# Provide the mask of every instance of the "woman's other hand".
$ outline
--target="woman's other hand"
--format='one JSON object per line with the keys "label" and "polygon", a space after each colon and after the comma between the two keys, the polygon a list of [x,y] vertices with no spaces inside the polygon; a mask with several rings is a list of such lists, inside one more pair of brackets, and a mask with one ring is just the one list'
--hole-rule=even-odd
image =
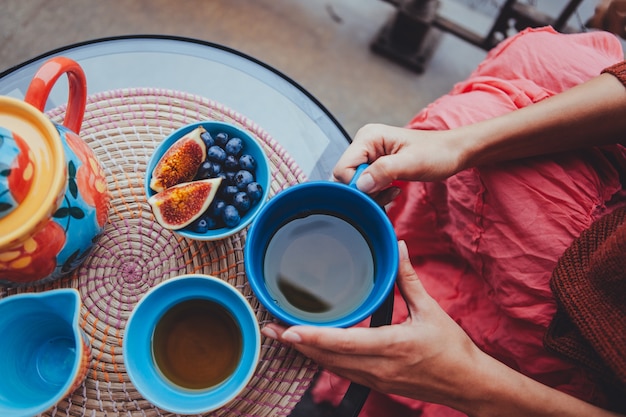
{"label": "woman's other hand", "polygon": [[333,175],[336,180],[346,183],[350,182],[358,166],[364,163],[371,164],[362,174],[356,184],[361,191],[374,195],[388,188],[395,180],[420,181],[431,181],[444,179],[456,173],[460,169],[461,148],[451,131],[423,131],[380,124],[368,124],[361,128],[357,133],[352,143],[342,156],[334,168]]}

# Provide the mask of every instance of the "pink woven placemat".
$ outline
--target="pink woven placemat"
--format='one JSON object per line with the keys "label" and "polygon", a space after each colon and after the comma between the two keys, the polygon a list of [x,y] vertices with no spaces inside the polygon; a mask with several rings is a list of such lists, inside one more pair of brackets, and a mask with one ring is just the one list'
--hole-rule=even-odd
{"label": "pink woven placemat", "polygon": [[[200,273],[216,276],[232,284],[249,300],[261,325],[273,319],[256,299],[247,282],[243,261],[243,251],[246,235],[245,230],[229,238],[213,242],[199,242],[177,236],[154,221],[143,190],[143,184],[147,162],[158,143],[172,131],[188,123],[205,120],[227,121],[244,128],[263,145],[272,167],[271,195],[290,185],[305,181],[305,176],[291,157],[266,131],[245,116],[214,101],[191,94],[164,89],[136,88],[99,93],[89,97],[80,135],[92,148],[104,168],[112,198],[110,217],[103,236],[89,257],[71,277],[43,286],[17,289],[0,289],[0,298],[19,292],[38,291],[62,287],[77,287],[82,297],[82,326],[92,345],[93,359],[86,381],[75,391],[43,416],[168,416],[172,414],[159,409],[141,397],[126,374],[122,354],[125,325],[134,306],[149,288],[163,281],[183,274]],[[222,408],[206,415],[217,416],[287,416],[301,398],[313,379],[316,369],[315,365],[294,350],[272,340],[263,337],[260,360],[255,375],[245,390],[238,397]],[[54,122],[63,122],[65,105],[47,112]]]}

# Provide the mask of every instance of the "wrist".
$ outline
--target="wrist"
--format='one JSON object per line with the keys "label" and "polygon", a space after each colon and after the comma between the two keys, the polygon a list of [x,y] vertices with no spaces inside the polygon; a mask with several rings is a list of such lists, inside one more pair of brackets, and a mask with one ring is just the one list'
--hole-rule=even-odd
{"label": "wrist", "polygon": [[543,132],[532,125],[533,119],[527,108],[520,110],[460,128],[462,135],[468,138],[462,157],[463,169],[503,162],[546,153],[549,142],[546,137],[551,135],[551,128],[545,127]]}
{"label": "wrist", "polygon": [[497,135],[497,130],[490,128],[496,121],[492,120],[488,123],[484,123],[480,122],[475,124],[456,128],[450,131],[453,138],[451,146],[454,147],[457,157],[458,172],[467,169],[486,164],[497,158],[499,137]]}
{"label": "wrist", "polygon": [[447,405],[472,417],[499,417],[505,415],[511,417],[526,417],[530,415],[540,417],[574,417],[594,415],[612,417],[619,415],[599,408],[572,396],[545,385],[509,367],[483,352],[479,351],[474,360],[469,374],[466,379],[466,385],[462,388],[463,395],[449,401]]}
{"label": "wrist", "polygon": [[476,347],[469,364],[469,368],[465,368],[462,373],[463,377],[460,380],[460,386],[454,389],[456,395],[448,397],[447,405],[470,416],[478,416],[487,417],[493,415],[497,415],[499,410],[493,408],[494,400],[498,395],[495,388],[502,383],[498,374],[498,368],[501,364]]}

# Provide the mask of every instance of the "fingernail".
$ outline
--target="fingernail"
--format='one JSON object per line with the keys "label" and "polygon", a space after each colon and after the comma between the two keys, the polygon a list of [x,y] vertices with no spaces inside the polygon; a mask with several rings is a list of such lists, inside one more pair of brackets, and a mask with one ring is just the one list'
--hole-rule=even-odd
{"label": "fingernail", "polygon": [[292,331],[288,330],[286,330],[282,335],[282,339],[287,342],[294,343],[300,343],[301,341],[301,336],[296,333]]}
{"label": "fingernail", "polygon": [[372,175],[368,173],[364,173],[357,179],[356,184],[357,188],[361,191],[365,193],[368,193],[374,189],[375,185],[374,179],[373,179]]}
{"label": "fingernail", "polygon": [[404,240],[400,240],[399,242],[398,240],[398,244],[400,259],[403,260],[408,260],[409,258],[408,249],[405,241]]}
{"label": "fingernail", "polygon": [[270,328],[266,327],[261,330],[261,332],[262,334],[272,339],[278,339],[278,335],[277,332]]}

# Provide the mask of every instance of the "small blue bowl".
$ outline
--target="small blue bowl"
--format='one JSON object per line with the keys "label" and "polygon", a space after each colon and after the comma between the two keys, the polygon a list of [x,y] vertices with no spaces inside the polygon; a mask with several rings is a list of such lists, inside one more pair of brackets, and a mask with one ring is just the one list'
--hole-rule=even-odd
{"label": "small blue bowl", "polygon": [[257,162],[256,175],[256,181],[263,187],[263,194],[260,200],[247,212],[242,216],[239,224],[233,228],[223,227],[209,230],[204,233],[198,233],[186,228],[175,230],[173,232],[190,239],[209,241],[222,239],[232,235],[246,228],[253,220],[268,199],[271,180],[271,172],[269,160],[264,150],[259,142],[245,130],[227,122],[213,121],[202,121],[187,125],[178,129],[165,138],[156,148],[147,165],[144,187],[147,198],[157,193],[149,186],[153,170],[160,159],[169,148],[177,141],[200,126],[207,130],[213,136],[220,132],[225,132],[231,137],[238,137],[243,140],[244,153],[252,155]]}
{"label": "small blue bowl", "polygon": [[[236,397],[247,385],[255,373],[260,354],[260,334],[259,325],[253,310],[245,298],[236,288],[224,281],[208,275],[191,274],[169,279],[150,289],[136,305],[126,325],[123,346],[123,356],[127,372],[131,381],[142,396],[156,406],[171,413],[186,415],[202,414],[220,408]],[[156,323],[173,306],[189,299],[205,299],[219,304],[227,310],[237,323],[242,335],[242,350],[239,362],[232,374],[218,385],[204,389],[191,389],[180,387],[167,380],[160,372],[153,358],[151,343]]]}

